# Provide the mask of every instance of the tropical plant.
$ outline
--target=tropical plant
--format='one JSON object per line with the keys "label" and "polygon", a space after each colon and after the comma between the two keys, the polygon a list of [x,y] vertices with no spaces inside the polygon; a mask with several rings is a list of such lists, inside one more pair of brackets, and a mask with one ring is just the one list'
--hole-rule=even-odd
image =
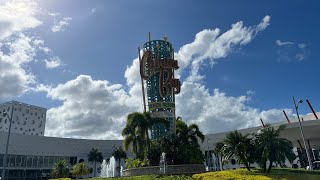
{"label": "tropical plant", "polygon": [[221,164],[221,171],[223,168],[223,163],[222,165],[223,159],[222,160],[223,155],[222,150],[223,150],[224,144],[223,142],[218,142],[215,144],[214,151],[217,155],[219,160],[219,164]]}
{"label": "tropical plant", "polygon": [[138,158],[143,159],[144,157],[144,149],[149,147],[150,140],[148,131],[156,124],[163,124],[167,127],[169,126],[169,122],[162,118],[152,118],[150,113],[148,112],[142,113],[136,112],[134,112],[127,115],[127,122],[125,127],[122,131],[122,134],[125,138],[123,144],[126,151],[128,150],[131,145],[132,147],[132,151],[137,157]]}
{"label": "tropical plant", "polygon": [[[259,132],[255,134],[254,142],[257,156],[258,158],[257,160],[259,164],[262,164],[262,166],[265,172],[270,172],[273,164],[275,162],[280,164],[284,163],[287,158],[291,163],[292,163],[296,156],[293,151],[293,147],[292,143],[288,140],[280,137],[280,133],[285,129],[285,125],[283,125],[279,126],[277,130],[273,126],[269,125],[266,125],[263,129],[259,130]],[[268,171],[266,164],[268,159],[269,160],[269,164]]]}
{"label": "tropical plant", "polygon": [[230,159],[234,156],[238,161],[239,163],[243,163],[248,170],[251,171],[250,166],[250,164],[254,162],[254,148],[250,141],[252,139],[248,138],[248,134],[244,135],[243,135],[237,131],[227,133],[226,137],[223,141],[224,145],[222,149],[223,155],[225,158]]}
{"label": "tropical plant", "polygon": [[94,162],[94,177],[96,177],[96,162],[100,162],[100,164],[103,160],[102,152],[100,151],[96,148],[91,148],[93,149],[89,152],[88,157],[88,161],[92,162],[93,164]]}
{"label": "tropical plant", "polygon": [[[204,136],[197,125],[195,124],[186,125],[179,117],[176,121],[176,135],[169,136],[158,140],[161,151],[166,153],[166,157],[168,164],[182,164],[199,163],[203,163],[205,157],[202,153],[199,146],[198,139],[200,139],[203,143]],[[158,157],[157,159],[159,159],[159,155]],[[158,153],[160,152],[155,152]]]}
{"label": "tropical plant", "polygon": [[80,163],[73,166],[72,174],[77,178],[77,179],[82,176],[90,174],[90,170],[85,163]]}
{"label": "tropical plant", "polygon": [[125,159],[127,156],[126,152],[123,150],[121,146],[117,148],[116,148],[113,154],[113,155],[118,162],[118,165],[117,170],[119,171],[119,175],[121,174],[120,171],[121,170],[120,167],[121,159]]}
{"label": "tropical plant", "polygon": [[145,163],[142,161],[138,159],[128,158],[125,160],[126,168],[130,169],[131,168],[136,168],[145,166]]}
{"label": "tropical plant", "polygon": [[63,160],[59,160],[56,162],[55,163],[52,168],[51,175],[54,178],[64,178],[69,176],[69,167],[67,161]]}

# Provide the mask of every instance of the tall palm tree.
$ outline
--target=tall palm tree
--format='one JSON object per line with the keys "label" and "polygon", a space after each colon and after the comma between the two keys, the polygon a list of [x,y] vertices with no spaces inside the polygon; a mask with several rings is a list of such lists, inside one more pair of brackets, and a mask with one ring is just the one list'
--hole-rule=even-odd
{"label": "tall palm tree", "polygon": [[77,177],[75,178],[77,179],[82,176],[90,174],[90,170],[89,169],[85,163],[80,163],[73,166],[72,174]]}
{"label": "tall palm tree", "polygon": [[287,158],[291,163],[296,157],[293,151],[293,147],[292,143],[288,140],[280,137],[280,133],[285,129],[285,125],[282,125],[277,129],[270,125],[266,125],[265,128],[261,129],[256,135],[255,133],[255,137],[254,141],[256,149],[256,153],[260,158],[258,159],[264,170],[266,173],[267,168],[266,163],[268,159],[269,161],[269,165],[267,173],[268,172],[270,172],[272,167],[273,162],[276,162],[280,164],[285,162]]}
{"label": "tall palm tree", "polygon": [[224,155],[227,159],[231,159],[233,157],[237,158],[239,162],[243,163],[248,170],[251,171],[250,166],[251,161],[252,163],[252,158],[254,154],[252,151],[253,147],[250,141],[252,141],[248,138],[248,134],[244,135],[243,135],[237,131],[235,131],[227,134],[225,139],[223,141],[224,145],[223,150],[222,149]]}
{"label": "tall palm tree", "polygon": [[91,148],[93,149],[89,152],[88,157],[88,161],[89,161],[94,163],[94,177],[96,177],[96,162],[100,162],[100,164],[103,160],[102,152],[100,151],[96,148]]}
{"label": "tall palm tree", "polygon": [[117,148],[116,148],[113,154],[113,155],[118,162],[118,166],[117,170],[119,171],[119,177],[121,173],[120,172],[121,169],[120,168],[121,159],[125,159],[127,156],[126,152],[123,150],[121,146]]}
{"label": "tall palm tree", "polygon": [[68,163],[64,160],[59,160],[56,162],[55,163],[52,168],[51,174],[53,178],[61,178],[68,177],[69,175],[69,168]]}
{"label": "tall palm tree", "polygon": [[224,143],[222,142],[218,142],[215,144],[214,151],[217,155],[219,160],[220,168],[221,166],[220,170],[224,169],[223,168],[222,163],[222,159],[223,155],[222,150],[224,146]]}

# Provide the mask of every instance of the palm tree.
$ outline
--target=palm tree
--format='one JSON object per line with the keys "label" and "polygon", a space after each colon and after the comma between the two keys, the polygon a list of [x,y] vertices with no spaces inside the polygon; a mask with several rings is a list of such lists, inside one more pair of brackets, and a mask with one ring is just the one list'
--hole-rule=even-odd
{"label": "palm tree", "polygon": [[253,147],[250,141],[252,141],[248,138],[248,134],[244,135],[243,135],[237,131],[235,131],[227,134],[225,139],[223,141],[224,145],[222,150],[224,155],[227,159],[231,159],[233,157],[237,158],[239,162],[242,162],[249,171],[251,171],[250,167],[250,163],[252,162],[253,155],[254,153],[252,151]]}
{"label": "palm tree", "polygon": [[176,119],[176,136],[169,138],[169,145],[171,144],[172,157],[173,161],[176,161],[173,163],[202,163],[204,159],[204,157],[200,150],[200,145],[199,147],[198,139],[200,139],[202,143],[203,142],[205,138],[203,134],[199,129],[198,125],[194,124],[190,124],[189,126],[183,122],[181,118]]}
{"label": "palm tree", "polygon": [[153,118],[149,112],[142,113],[138,112],[134,112],[127,115],[127,122],[125,127],[122,131],[122,134],[125,138],[123,144],[124,145],[124,149],[127,151],[132,144],[132,149],[133,153],[137,155],[138,158],[143,159],[142,154],[145,147],[148,148],[149,146],[149,142],[150,140],[148,131],[156,124],[162,123],[163,124],[167,127],[169,126],[169,122],[166,120],[162,118]]}
{"label": "palm tree", "polygon": [[118,162],[118,168],[117,166],[119,173],[119,177],[121,173],[120,172],[121,169],[120,168],[121,159],[125,159],[127,156],[126,152],[123,150],[121,146],[117,148],[116,148],[113,154],[113,155]]}
{"label": "palm tree", "polygon": [[51,174],[53,178],[61,178],[68,177],[69,175],[69,170],[68,163],[64,160],[59,160],[53,165],[52,169]]}
{"label": "palm tree", "polygon": [[221,168],[220,170],[224,169],[223,168],[222,163],[222,159],[223,155],[222,150],[224,146],[224,143],[222,142],[218,142],[215,144],[214,151],[217,155],[219,159],[219,163]]}
{"label": "palm tree", "polygon": [[76,176],[77,179],[82,176],[90,174],[90,170],[89,169],[85,163],[80,163],[73,166],[72,174],[75,176]]}
{"label": "palm tree", "polygon": [[287,158],[291,163],[296,157],[293,151],[293,147],[292,143],[288,140],[280,137],[280,133],[285,129],[285,125],[282,125],[277,129],[270,125],[266,125],[265,128],[261,129],[255,136],[254,143],[255,143],[256,153],[260,158],[258,160],[262,165],[265,173],[267,169],[266,164],[267,160],[269,160],[269,163],[268,172],[270,172],[272,167],[273,162],[276,162],[280,164],[285,162]]}
{"label": "palm tree", "polygon": [[191,141],[196,144],[198,144],[198,138],[203,142],[205,138],[205,137],[201,131],[199,130],[199,126],[196,124],[190,124],[189,126],[183,122],[181,118],[179,116],[176,121],[176,135],[180,137],[185,137],[185,140],[190,141]]}
{"label": "palm tree", "polygon": [[103,160],[102,152],[100,151],[96,148],[91,148],[93,149],[89,152],[88,157],[88,161],[89,161],[94,163],[94,177],[96,177],[96,162],[100,162],[100,164]]}
{"label": "palm tree", "polygon": [[147,131],[151,130],[154,125],[161,124],[165,126],[165,128],[169,128],[170,123],[169,122],[169,121],[163,118],[158,118],[152,117],[150,112],[144,112],[143,115],[145,120],[143,121],[146,123],[145,127],[148,127],[143,129],[143,133],[145,134],[146,138],[146,144],[147,148],[149,148],[150,140],[149,136],[149,132]]}

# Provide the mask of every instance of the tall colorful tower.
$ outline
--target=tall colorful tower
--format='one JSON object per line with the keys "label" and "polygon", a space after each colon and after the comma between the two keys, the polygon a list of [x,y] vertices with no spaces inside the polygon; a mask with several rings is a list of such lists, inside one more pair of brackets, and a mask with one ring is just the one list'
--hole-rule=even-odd
{"label": "tall colorful tower", "polygon": [[[163,118],[169,121],[171,126],[167,129],[161,124],[156,125],[152,127],[151,132],[151,138],[155,139],[171,134],[169,133],[175,134],[175,94],[178,94],[180,92],[181,84],[179,80],[174,78],[174,71],[179,68],[177,60],[174,60],[174,51],[172,47],[171,43],[168,42],[166,37],[163,38],[163,40],[150,40],[150,33],[149,36],[149,42],[146,42],[143,46],[142,53],[142,57],[140,53],[140,47],[139,50],[140,72],[141,78],[142,88],[144,104],[144,109],[146,112],[148,106],[148,111],[151,113],[152,117],[159,118]],[[147,91],[147,104],[146,106],[145,94],[145,86]],[[146,81],[146,86],[143,85]]]}

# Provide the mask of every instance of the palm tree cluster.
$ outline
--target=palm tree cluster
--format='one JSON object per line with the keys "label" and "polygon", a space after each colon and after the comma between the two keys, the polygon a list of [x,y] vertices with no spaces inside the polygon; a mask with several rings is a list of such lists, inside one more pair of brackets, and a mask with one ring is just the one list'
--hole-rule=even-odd
{"label": "palm tree cluster", "polygon": [[122,135],[125,137],[123,145],[124,145],[124,149],[127,151],[128,150],[130,146],[132,146],[132,150],[136,157],[140,159],[143,159],[145,149],[148,149],[150,145],[150,139],[148,131],[156,124],[162,124],[166,126],[164,127],[169,127],[169,122],[162,118],[152,118],[150,113],[148,112],[142,113],[136,112],[132,112],[134,113],[130,113],[127,117],[127,121],[126,125],[122,131]]}
{"label": "palm tree cluster", "polygon": [[[276,129],[270,125],[266,125],[265,127],[254,134],[252,134],[252,138],[249,138],[249,134],[244,135],[236,131],[229,133],[223,141],[216,144],[215,151],[216,152],[226,159],[237,158],[238,162],[244,164],[247,169],[251,172],[250,165],[255,162],[262,167],[264,172],[270,172],[273,165],[273,163],[284,164],[285,160],[289,160],[291,163],[296,157],[293,151],[293,147],[292,143],[288,140],[280,137],[280,132],[285,129],[285,125],[281,125]],[[267,169],[267,162],[269,162],[269,166]]]}
{"label": "palm tree cluster", "polygon": [[203,163],[204,157],[200,149],[198,140],[204,141],[204,136],[197,125],[195,124],[186,125],[181,119],[182,118],[177,118],[176,123],[176,134],[175,134],[158,139],[154,140],[150,140],[149,135],[149,131],[153,126],[157,124],[161,124],[168,128],[169,122],[162,118],[152,118],[150,113],[147,112],[143,113],[135,112],[127,115],[127,122],[125,127],[122,132],[122,134],[124,137],[124,149],[127,150],[131,147],[133,152],[136,156],[136,158],[141,160],[147,165],[158,165],[159,163],[161,153],[164,152],[166,153],[168,162],[170,164],[193,163]]}
{"label": "palm tree cluster", "polygon": [[77,179],[82,176],[90,174],[90,170],[85,163],[81,162],[83,163],[75,164],[72,168],[71,172],[70,174],[70,169],[67,161],[65,160],[60,160],[56,161],[52,168],[51,173],[52,178],[63,178],[71,176],[69,175],[71,174],[77,178]]}
{"label": "palm tree cluster", "polygon": [[183,122],[181,118],[178,117],[176,121],[176,135],[169,137],[161,139],[159,141],[161,151],[166,153],[167,155],[168,164],[192,164],[203,163],[204,159],[204,155],[202,153],[200,149],[199,140],[203,142],[205,137],[199,129],[198,125],[194,124],[187,125]]}

